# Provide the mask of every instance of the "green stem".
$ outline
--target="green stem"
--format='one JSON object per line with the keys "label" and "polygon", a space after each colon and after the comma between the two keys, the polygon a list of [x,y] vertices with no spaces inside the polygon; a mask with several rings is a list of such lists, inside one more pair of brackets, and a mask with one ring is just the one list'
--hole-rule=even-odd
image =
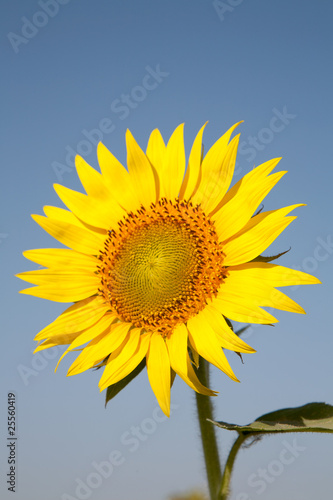
{"label": "green stem", "polygon": [[224,470],[220,488],[218,495],[217,500],[227,500],[229,496],[230,490],[230,483],[232,471],[236,456],[245,439],[244,433],[241,433],[235,441],[230,451]]}
{"label": "green stem", "polygon": [[[196,393],[196,400],[198,417],[200,429],[208,482],[211,500],[217,500],[217,494],[221,479],[221,470],[214,425],[207,421],[207,419],[213,419],[213,407],[211,397]],[[209,366],[205,359],[201,357],[199,358],[198,376],[202,384],[209,388]]]}

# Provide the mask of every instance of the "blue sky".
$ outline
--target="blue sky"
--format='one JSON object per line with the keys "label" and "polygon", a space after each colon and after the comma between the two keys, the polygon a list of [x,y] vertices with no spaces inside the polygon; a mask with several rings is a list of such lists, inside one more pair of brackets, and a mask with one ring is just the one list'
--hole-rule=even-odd
{"label": "blue sky", "polygon": [[[197,131],[209,119],[204,138],[205,150],[236,121],[245,120],[240,127],[241,139],[235,179],[272,157],[282,156],[281,168],[289,172],[265,200],[265,210],[300,202],[308,205],[297,210],[298,218],[273,245],[269,252],[293,249],[281,259],[281,264],[314,273],[324,284],[291,289],[289,295],[306,309],[307,316],[278,312],[279,323],[274,327],[262,326],[249,329],[246,340],[259,352],[245,358],[244,366],[233,354],[228,357],[241,383],[237,385],[216,369],[212,371],[212,387],[221,392],[216,402],[216,419],[244,424],[271,410],[316,401],[332,402],[332,366],[331,311],[333,254],[331,137],[332,133],[331,3],[304,0],[269,2],[263,0],[189,1],[158,1],[18,0],[6,3],[0,20],[3,76],[1,82],[3,129],[1,136],[2,165],[0,242],[2,282],[1,412],[4,430],[0,453],[1,471],[7,471],[6,425],[6,392],[15,391],[17,397],[18,449],[17,500],[64,500],[81,496],[95,500],[167,500],[170,494],[205,487],[205,475],[195,419],[194,394],[183,382],[177,380],[172,390],[173,415],[167,422],[162,418],[144,372],[104,410],[104,397],[97,388],[99,373],[91,372],[66,379],[70,359],[63,362],[55,376],[54,370],[61,348],[33,357],[34,335],[64,310],[64,305],[18,294],[23,285],[13,274],[33,268],[21,255],[24,250],[58,245],[31,220],[30,213],[42,213],[43,205],[61,205],[51,185],[57,181],[75,190],[81,188],[71,162],[76,151],[97,168],[96,143],[100,138],[123,163],[126,159],[125,132],[128,127],[144,149],[151,130],[158,126],[166,140],[179,123],[185,122],[185,142],[187,154]],[[240,453],[234,477],[232,500],[265,500],[326,498],[332,487],[332,445],[330,436],[303,434],[271,437]],[[261,468],[272,470],[283,449],[293,446],[298,446],[294,461],[264,483],[264,490],[254,483]],[[105,462],[113,463],[112,470],[105,468],[101,484],[93,484],[97,469]],[[221,430],[222,456],[225,460],[232,436]],[[12,498],[2,477],[1,498]],[[94,486],[85,488],[88,476]]]}

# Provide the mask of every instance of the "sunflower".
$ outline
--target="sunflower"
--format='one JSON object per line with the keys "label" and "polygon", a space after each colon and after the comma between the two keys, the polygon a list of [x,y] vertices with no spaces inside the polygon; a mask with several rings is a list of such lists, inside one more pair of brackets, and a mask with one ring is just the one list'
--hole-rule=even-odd
{"label": "sunflower", "polygon": [[186,167],[182,124],[177,127],[166,146],[157,128],[151,133],[146,152],[141,149],[130,132],[126,133],[128,171],[101,142],[97,150],[101,174],[89,166],[82,157],[76,156],[76,170],[87,194],[77,192],[60,185],[53,186],[68,210],[50,206],[44,207],[45,216],[33,215],[33,219],[47,232],[68,248],[28,250],[23,255],[44,268],[18,274],[20,278],[37,286],[23,290],[23,293],[59,302],[75,302],[35,337],[39,344],[36,351],[59,345],[69,345],[62,357],[72,351],[80,351],[67,374],[73,375],[95,367],[104,366],[99,385],[101,391],[130,375],[145,359],[150,384],[162,410],[168,416],[170,412],[170,388],[175,374],[179,375],[193,390],[205,395],[216,395],[215,391],[203,386],[197,378],[195,367],[200,355],[238,382],[224,354],[225,348],[242,354],[256,352],[232,331],[229,320],[245,323],[270,324],[278,321],[263,306],[304,314],[302,307],[274,287],[320,283],[310,275],[265,261],[260,255],[296,217],[288,215],[298,204],[270,211],[255,213],[264,198],[286,172],[271,173],[281,158],[273,159],[255,168],[230,188],[235,165],[239,136],[231,137],[237,122],[202,156],[203,125],[195,138]]}

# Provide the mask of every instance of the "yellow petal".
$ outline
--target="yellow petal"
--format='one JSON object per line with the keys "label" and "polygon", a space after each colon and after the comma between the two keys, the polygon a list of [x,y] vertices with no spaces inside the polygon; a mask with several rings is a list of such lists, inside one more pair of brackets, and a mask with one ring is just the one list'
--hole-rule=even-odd
{"label": "yellow petal", "polygon": [[187,363],[186,359],[188,339],[188,333],[185,324],[182,324],[175,328],[168,338],[166,338],[166,343],[168,350],[170,358],[171,367],[177,372],[177,370],[185,374],[187,370]]}
{"label": "yellow petal", "polygon": [[211,306],[230,320],[246,323],[267,324],[278,322],[278,320],[266,311],[253,304],[253,301],[248,300],[239,294],[223,294],[223,284],[220,288],[218,296],[212,300]]}
{"label": "yellow petal", "polygon": [[200,357],[196,350],[195,351],[194,347],[189,344],[189,348],[191,353],[191,362],[197,369],[199,366],[199,357]]}
{"label": "yellow petal", "polygon": [[233,351],[247,353],[252,353],[256,352],[254,349],[244,342],[241,338],[236,335],[228,325],[221,313],[220,313],[214,308],[209,304],[200,313],[203,317],[212,328],[215,332],[222,347]]}
{"label": "yellow petal", "polygon": [[153,171],[155,180],[156,192],[156,200],[166,195],[165,194],[164,189],[161,184],[161,180],[163,176],[163,169],[164,159],[166,151],[166,147],[163,140],[162,136],[158,129],[154,129],[150,135],[147,147],[146,154],[152,166]]}
{"label": "yellow petal", "polygon": [[204,199],[207,199],[207,192],[210,185],[218,183],[220,191],[219,195],[220,199],[224,196],[232,180],[234,166],[232,162],[228,162],[223,165],[228,149],[228,143],[232,133],[238,125],[243,122],[238,122],[229,129],[221,138],[217,140],[204,157],[202,163],[202,174],[199,188],[192,199],[193,202],[201,204]]}
{"label": "yellow petal", "polygon": [[212,218],[215,222],[215,227],[220,241],[224,241],[231,237],[241,230],[250,219],[261,202],[269,192],[273,188],[286,172],[279,172],[268,177],[264,177],[255,183],[248,182],[241,185],[236,195],[215,214]]}
{"label": "yellow petal", "polygon": [[243,277],[248,277],[251,279],[266,283],[274,287],[290,286],[321,283],[317,278],[309,274],[296,270],[270,263],[260,262],[249,262],[235,267],[232,266],[228,268],[228,271],[234,273],[234,274],[239,272]]}
{"label": "yellow petal", "polygon": [[102,234],[106,238],[107,233],[107,229],[94,226],[87,223],[81,220],[77,217],[71,212],[65,209],[49,206],[43,206],[43,210],[45,214],[48,218],[57,220],[72,224],[78,226],[78,227],[87,229],[95,233]]}
{"label": "yellow petal", "polygon": [[58,286],[59,283],[70,282],[77,287],[90,285],[96,289],[97,289],[100,283],[99,277],[91,271],[84,271],[80,269],[61,270],[53,269],[40,269],[38,270],[23,272],[16,275],[16,276],[23,280],[36,285],[53,285]]}
{"label": "yellow petal", "polygon": [[233,138],[225,150],[225,155],[219,169],[215,168],[208,174],[209,176],[205,185],[201,187],[202,191],[202,207],[205,212],[210,214],[219,204],[225,193],[226,180],[229,186],[233,174],[236,162],[237,152],[239,142],[240,134],[239,134]]}
{"label": "yellow petal", "polygon": [[264,177],[268,176],[279,162],[282,158],[274,158],[260,165],[241,178],[235,185],[230,188],[230,189],[221,200],[220,204],[213,210],[212,215],[214,213],[231,200],[238,192],[242,185],[246,185],[250,182],[253,185],[257,183],[257,181]]}
{"label": "yellow petal", "polygon": [[[218,392],[219,391],[214,391],[204,386],[199,380],[193,368],[189,355],[187,353],[187,376],[182,374],[179,374],[181,377],[192,389],[201,394],[209,396],[217,396]],[[198,364],[199,366],[199,361]]]}
{"label": "yellow petal", "polygon": [[299,204],[272,211],[261,213],[255,216],[244,226],[243,230],[227,241],[223,246],[223,251],[226,256],[224,260],[224,265],[229,266],[233,266],[245,263],[253,259],[262,253],[296,217],[285,217],[285,215],[295,208],[303,205]]}
{"label": "yellow petal", "polygon": [[247,275],[229,268],[228,276],[222,286],[221,295],[228,297],[231,295],[238,296],[241,302],[249,305],[264,307],[272,307],[283,310],[305,314],[305,312],[298,304],[266,282],[255,279]]}
{"label": "yellow petal", "polygon": [[60,198],[63,202],[78,218],[91,225],[101,228],[108,229],[115,226],[120,219],[125,215],[125,212],[111,196],[106,200],[102,198],[93,198],[60,185],[54,183],[54,188]]}
{"label": "yellow petal", "polygon": [[208,122],[206,122],[202,127],[198,133],[193,143],[189,158],[187,169],[183,180],[179,195],[179,198],[189,200],[196,192],[199,187],[201,179],[202,152],[202,140],[203,132]]}
{"label": "yellow petal", "polygon": [[306,314],[303,308],[293,300],[289,297],[280,291],[272,288],[269,294],[265,297],[260,298],[260,305],[264,307],[272,307],[281,310],[302,314]]}
{"label": "yellow petal", "polygon": [[33,352],[34,354],[43,350],[53,347],[61,345],[66,345],[73,341],[77,337],[78,333],[73,333],[65,336],[64,335],[56,336],[52,337],[51,339],[47,339],[37,346],[35,350]]}
{"label": "yellow petal", "polygon": [[208,361],[213,364],[226,373],[229,377],[235,381],[238,381],[232,370],[222,349],[219,341],[214,331],[200,313],[191,318],[187,321],[190,342],[198,353]]}
{"label": "yellow petal", "polygon": [[50,206],[45,206],[44,205],[43,210],[46,216],[51,219],[55,219],[64,222],[81,227],[85,227],[84,225],[72,212],[62,208]]}
{"label": "yellow petal", "polygon": [[147,357],[147,369],[149,381],[153,391],[163,412],[169,417],[170,415],[170,385],[171,381],[170,374],[170,361],[168,351],[164,340],[160,334],[156,333],[151,336]]}
{"label": "yellow petal", "polygon": [[[74,350],[80,350],[82,351],[80,355],[71,366],[71,369],[75,368],[79,368],[75,373],[81,372],[94,365],[94,363],[91,364],[91,366],[85,366],[84,369],[80,369],[83,365],[82,354],[86,355],[84,361],[86,360],[87,348],[89,353],[91,353],[89,347],[80,349],[77,348],[90,341],[93,343],[92,339],[101,338],[108,333],[112,322],[116,316],[113,314],[106,314],[96,323],[90,327],[83,331],[76,334],[77,335],[70,340],[70,345],[60,358],[56,366],[55,371],[56,372],[61,361],[68,353]],[[56,339],[58,337],[52,337],[51,341]],[[73,334],[68,337],[71,337],[75,334]]]}
{"label": "yellow petal", "polygon": [[101,297],[98,296],[94,297],[90,297],[70,306],[54,321],[42,330],[36,335],[35,340],[39,340],[56,336],[62,335],[66,336],[85,329],[96,323],[108,310],[108,305],[104,305],[104,301]]}
{"label": "yellow petal", "polygon": [[[117,314],[109,312],[97,321],[94,325],[90,326],[82,331],[71,341],[68,351],[73,350],[91,341],[97,337],[101,335],[101,333],[106,332],[112,331],[112,335],[103,337],[99,342],[99,346],[104,342],[104,338],[107,337],[109,342],[110,352],[115,349],[114,345],[116,341],[117,333],[115,333],[116,326],[120,324],[123,325],[123,323],[116,324],[112,322],[117,318]],[[94,348],[98,343],[91,343],[87,349],[89,352],[93,352],[90,348],[93,344]],[[129,328],[125,329],[127,334],[128,329]],[[86,351],[86,348],[83,350]]]}
{"label": "yellow petal", "polygon": [[[71,376],[87,370],[91,368],[104,359],[118,348],[124,341],[131,326],[130,323],[121,322],[114,324],[107,323],[104,316],[100,322],[99,329],[95,328],[96,335],[83,350],[68,370],[68,376]],[[68,351],[75,349],[71,345]]]}
{"label": "yellow petal", "polygon": [[150,135],[146,151],[146,155],[159,174],[162,169],[165,154],[166,150],[166,147],[161,134],[159,130],[155,128]]}
{"label": "yellow petal", "polygon": [[47,232],[52,236],[65,245],[79,252],[86,253],[84,254],[98,255],[100,250],[104,248],[105,236],[63,221],[51,219],[38,215],[32,215],[32,218]]}
{"label": "yellow petal", "polygon": [[184,124],[181,124],[175,129],[168,142],[164,156],[163,166],[162,170],[158,172],[161,185],[161,192],[160,197],[164,196],[168,199],[172,200],[178,196],[184,175],[185,169],[185,161],[184,138],[183,136]]}
{"label": "yellow petal", "polygon": [[153,169],[147,157],[137,143],[129,130],[127,130],[126,133],[127,155],[127,163],[129,172],[133,183],[136,188],[141,203],[145,206],[150,206],[151,203],[156,201],[156,184]]}
{"label": "yellow petal", "polygon": [[188,332],[186,327],[183,323],[173,331],[169,338],[166,339],[166,342],[169,354],[171,367],[191,388],[199,393],[210,396],[216,396],[215,392],[202,385],[198,379],[191,364],[188,353]]}
{"label": "yellow petal", "polygon": [[[54,279],[54,282],[26,289],[20,291],[20,293],[26,294],[58,302],[76,302],[87,298],[97,294],[98,288],[98,282],[91,281],[90,276],[82,276],[80,280],[73,282],[73,276],[67,276],[61,275],[61,281]],[[37,282],[37,279],[33,280]]]}
{"label": "yellow petal", "polygon": [[98,172],[92,167],[80,156],[76,154],[75,160],[75,164],[77,173],[84,188],[88,196],[100,199],[107,199],[110,197],[110,193],[105,184],[102,175]]}
{"label": "yellow petal", "polygon": [[122,379],[132,372],[145,356],[149,345],[150,333],[140,335],[141,328],[133,328],[127,336],[124,341],[110,356],[105,367],[103,374],[99,382],[99,386],[101,391]]}
{"label": "yellow petal", "polygon": [[123,209],[127,211],[134,211],[141,206],[138,195],[133,185],[131,177],[126,169],[104,145],[100,142],[97,148],[98,161],[100,166],[103,178],[106,185],[114,198]]}
{"label": "yellow petal", "polygon": [[80,270],[93,273],[100,262],[93,256],[86,255],[69,249],[53,248],[48,249],[44,249],[28,250],[23,252],[24,257],[36,263],[45,267],[49,267],[55,269],[71,269],[75,271]]}

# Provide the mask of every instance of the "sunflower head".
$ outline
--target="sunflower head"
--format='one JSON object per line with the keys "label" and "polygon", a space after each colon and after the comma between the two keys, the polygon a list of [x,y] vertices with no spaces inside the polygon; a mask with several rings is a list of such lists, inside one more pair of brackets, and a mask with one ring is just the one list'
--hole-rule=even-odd
{"label": "sunflower head", "polygon": [[152,203],[148,209],[142,206],[134,213],[130,213],[125,219],[120,221],[117,231],[111,230],[99,258],[102,262],[99,268],[102,286],[99,292],[124,321],[128,321],[135,326],[149,330],[153,329],[163,336],[170,336],[175,327],[185,322],[204,308],[208,300],[216,296],[226,271],[223,265],[223,252],[213,223],[198,206],[193,206],[192,202],[177,199],[173,201],[162,198],[156,203]]}
{"label": "sunflower head", "polygon": [[206,123],[196,136],[186,165],[182,125],[177,127],[166,146],[158,129],[152,132],[145,153],[127,130],[127,169],[100,143],[97,150],[101,173],[97,172],[80,157],[76,156],[76,167],[86,195],[56,184],[55,190],[67,208],[44,207],[45,216],[35,215],[34,220],[67,248],[31,250],[24,252],[25,256],[44,268],[17,275],[36,286],[21,292],[56,301],[74,303],[35,337],[39,344],[36,351],[62,344],[69,344],[64,354],[79,349],[80,353],[69,368],[68,375],[73,375],[94,367],[105,366],[99,385],[101,390],[118,383],[135,372],[145,358],[150,384],[165,415],[170,414],[170,385],[176,373],[192,388],[205,395],[217,395],[214,391],[203,386],[197,378],[195,368],[200,355],[237,381],[224,353],[224,349],[242,353],[256,352],[231,331],[229,320],[248,323],[269,324],[278,321],[263,308],[268,307],[301,313],[304,309],[275,287],[315,283],[320,281],[305,273],[263,261],[259,256],[296,217],[287,215],[301,204],[265,212],[255,213],[263,199],[286,172],[271,173],[281,159],[273,159],[255,168],[230,188],[235,165],[239,135],[230,139],[237,124],[232,127],[202,157],[202,136]]}

